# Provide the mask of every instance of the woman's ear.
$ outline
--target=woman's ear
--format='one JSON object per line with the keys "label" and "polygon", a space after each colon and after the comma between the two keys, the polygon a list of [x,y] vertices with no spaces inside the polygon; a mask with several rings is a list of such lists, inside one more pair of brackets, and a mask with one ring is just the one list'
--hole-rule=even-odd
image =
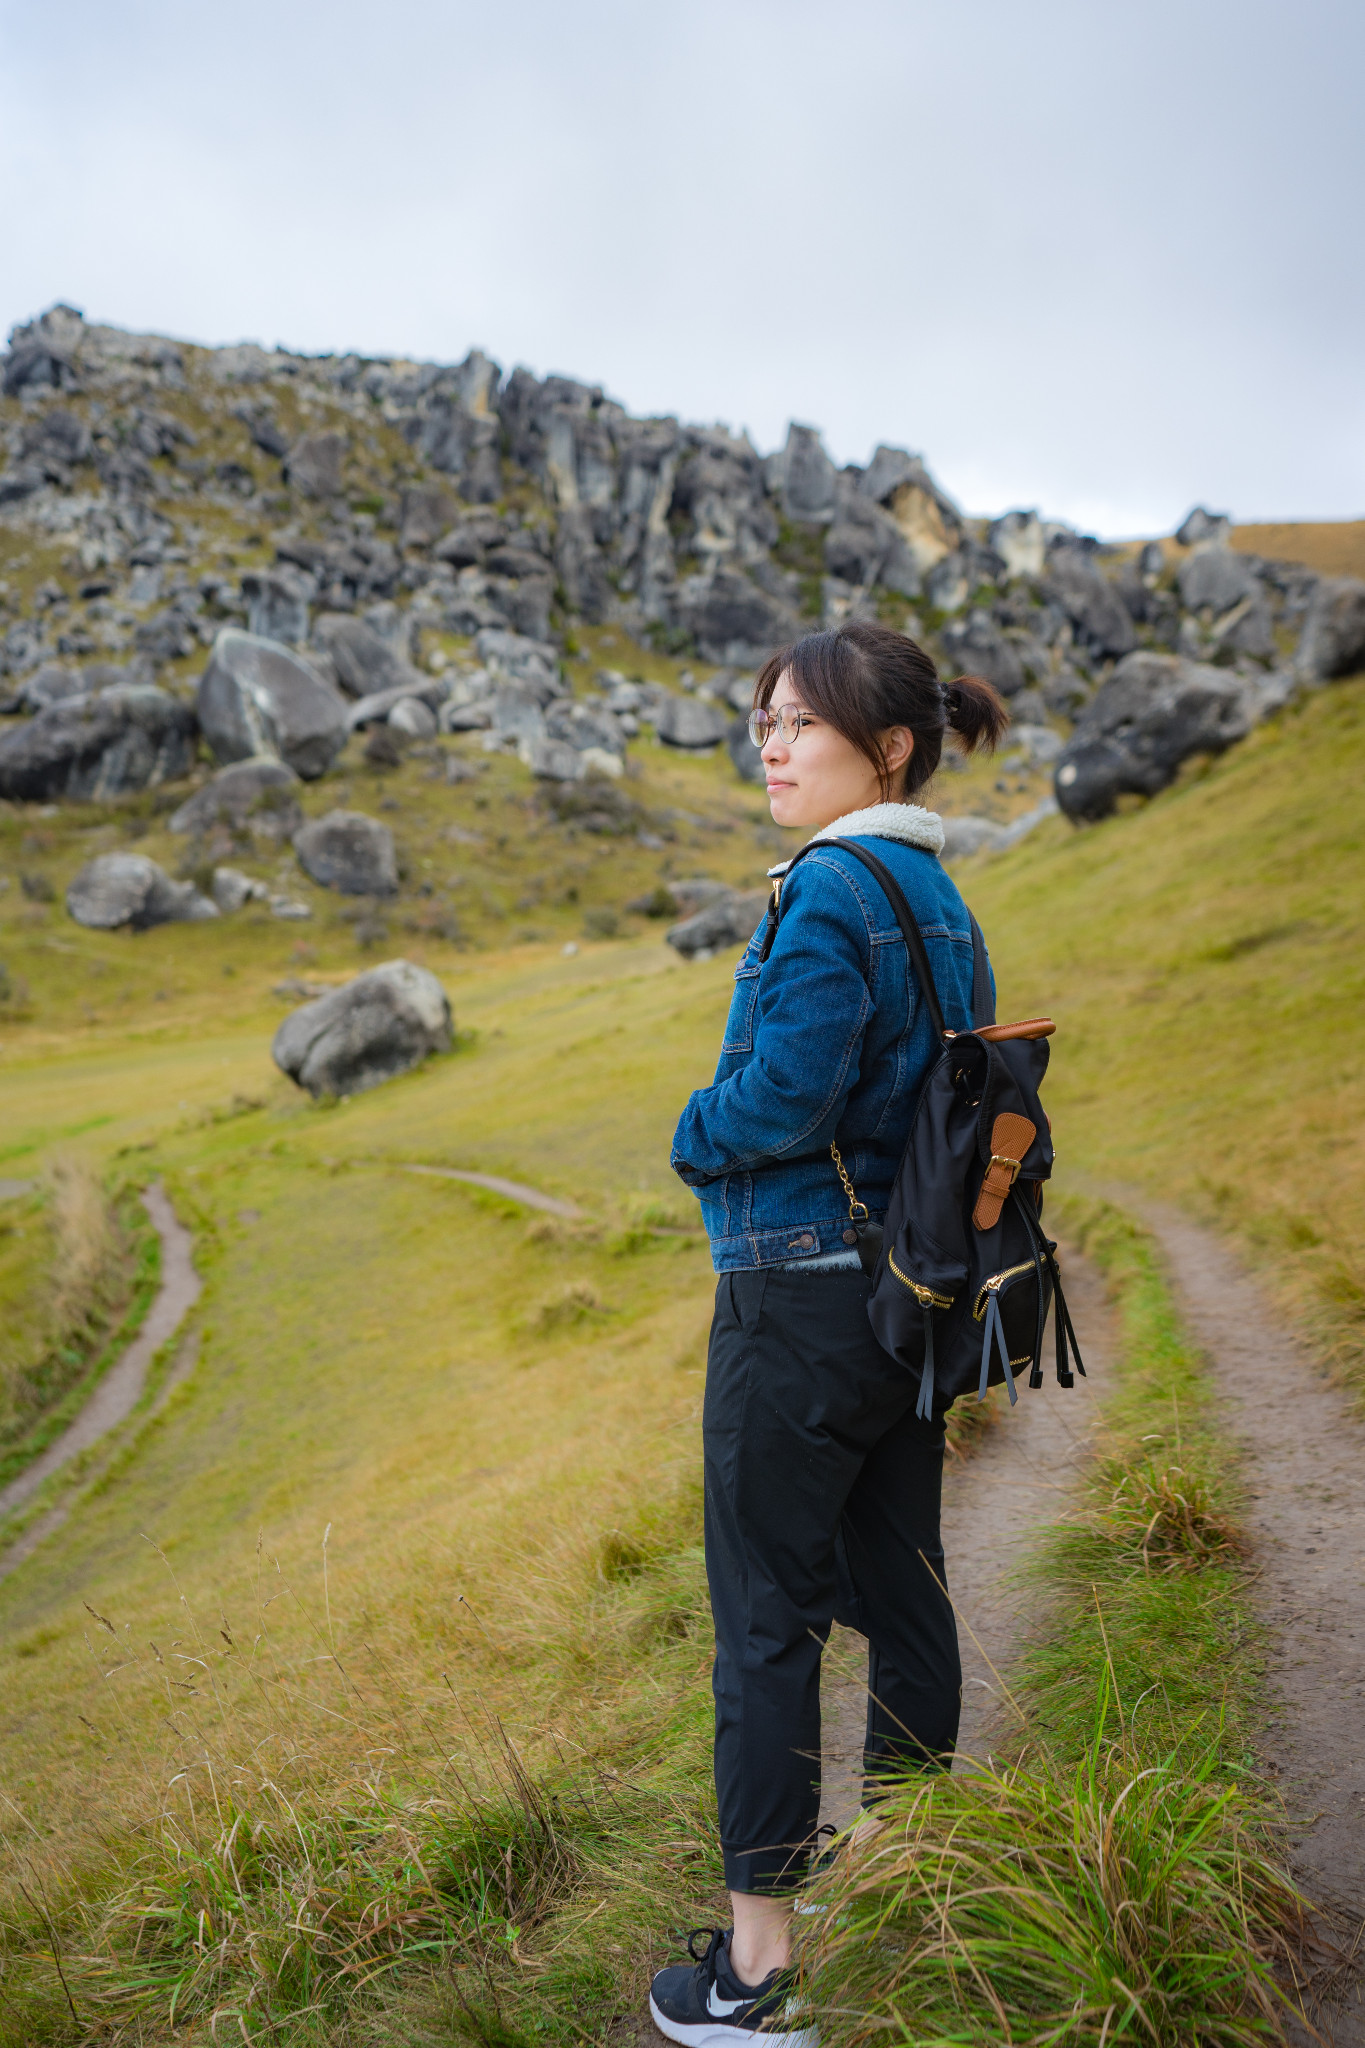
{"label": "woman's ear", "polygon": [[914,735],[908,727],[898,726],[889,729],[880,735],[887,769],[894,774],[907,764],[914,750]]}

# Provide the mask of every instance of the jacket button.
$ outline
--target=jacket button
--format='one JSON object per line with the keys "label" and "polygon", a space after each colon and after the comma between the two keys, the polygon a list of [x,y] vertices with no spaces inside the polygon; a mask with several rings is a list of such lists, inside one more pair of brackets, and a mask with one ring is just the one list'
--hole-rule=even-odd
{"label": "jacket button", "polygon": [[804,1249],[808,1249],[814,1246],[815,1240],[812,1234],[808,1232],[802,1234],[799,1240],[800,1245]]}
{"label": "jacket button", "polygon": [[857,1240],[857,1235],[855,1230],[851,1227],[845,1229],[842,1234],[842,1238],[844,1243],[851,1246],[856,1244]]}

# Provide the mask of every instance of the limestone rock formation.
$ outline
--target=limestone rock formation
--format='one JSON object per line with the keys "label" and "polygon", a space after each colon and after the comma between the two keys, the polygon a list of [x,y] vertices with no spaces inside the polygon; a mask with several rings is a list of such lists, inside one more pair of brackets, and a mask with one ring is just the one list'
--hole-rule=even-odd
{"label": "limestone rock formation", "polygon": [[220,823],[235,832],[249,831],[252,836],[275,842],[290,839],[304,820],[297,796],[299,779],[286,764],[271,757],[247,759],[222,768],[173,813],[168,823],[172,832],[203,835]]}
{"label": "limestone rock formation", "polygon": [[446,994],[436,976],[404,959],[383,964],[295,1010],[279,1027],[272,1044],[272,1057],[283,1072],[316,1097],[353,1095],[413,1069],[432,1053],[450,1050],[454,1022]]}
{"label": "limestone rock formation", "polygon": [[1365,582],[1351,577],[1323,579],[1314,591],[1308,607],[1295,660],[1296,672],[1307,682],[1321,682],[1365,668]]}
{"label": "limestone rock formation", "polygon": [[1152,796],[1171,782],[1181,762],[1197,752],[1220,752],[1250,731],[1260,710],[1256,697],[1236,673],[1176,657],[1134,652],[1121,662],[1084,711],[1058,761],[1054,782],[1058,803],[1069,818],[1092,821],[1108,815],[1123,792]]}
{"label": "limestone rock formation", "polygon": [[323,774],[344,745],[348,732],[344,703],[337,692],[303,660],[281,644],[227,628],[218,634],[209,663],[199,683],[196,702],[200,726],[219,761],[230,762],[267,754],[281,760],[306,780]]}
{"label": "limestone rock formation", "polygon": [[218,906],[187,883],[175,883],[151,858],[130,851],[98,855],[82,868],[66,891],[66,907],[77,924],[103,931],[127,927],[138,931],[169,922],[200,921],[219,916]]}
{"label": "limestone rock formation", "polygon": [[193,760],[197,726],[192,709],[153,685],[122,685],[95,695],[73,695],[51,703],[24,724],[0,734],[0,796],[12,800],[49,801],[61,799],[102,801],[187,775]]}
{"label": "limestone rock formation", "polygon": [[360,812],[337,809],[303,825],[294,835],[294,848],[306,873],[321,885],[345,894],[378,896],[395,894],[399,884],[394,836],[388,827]]}

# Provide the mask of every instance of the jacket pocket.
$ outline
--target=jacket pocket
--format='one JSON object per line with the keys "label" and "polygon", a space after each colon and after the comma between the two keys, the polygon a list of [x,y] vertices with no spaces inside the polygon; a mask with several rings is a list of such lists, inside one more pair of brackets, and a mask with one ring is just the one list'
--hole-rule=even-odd
{"label": "jacket pocket", "polygon": [[742,962],[735,970],[735,986],[722,1045],[722,1053],[749,1052],[753,1047],[754,1020],[760,970],[758,966]]}

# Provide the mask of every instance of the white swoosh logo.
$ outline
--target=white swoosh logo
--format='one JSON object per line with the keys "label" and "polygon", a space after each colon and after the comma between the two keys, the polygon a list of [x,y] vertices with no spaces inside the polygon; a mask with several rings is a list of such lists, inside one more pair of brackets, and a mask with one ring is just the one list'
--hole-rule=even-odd
{"label": "white swoosh logo", "polygon": [[713,1983],[708,1992],[708,2010],[713,2016],[720,2017],[729,2016],[751,2001],[744,1998],[733,2000],[719,1998]]}

